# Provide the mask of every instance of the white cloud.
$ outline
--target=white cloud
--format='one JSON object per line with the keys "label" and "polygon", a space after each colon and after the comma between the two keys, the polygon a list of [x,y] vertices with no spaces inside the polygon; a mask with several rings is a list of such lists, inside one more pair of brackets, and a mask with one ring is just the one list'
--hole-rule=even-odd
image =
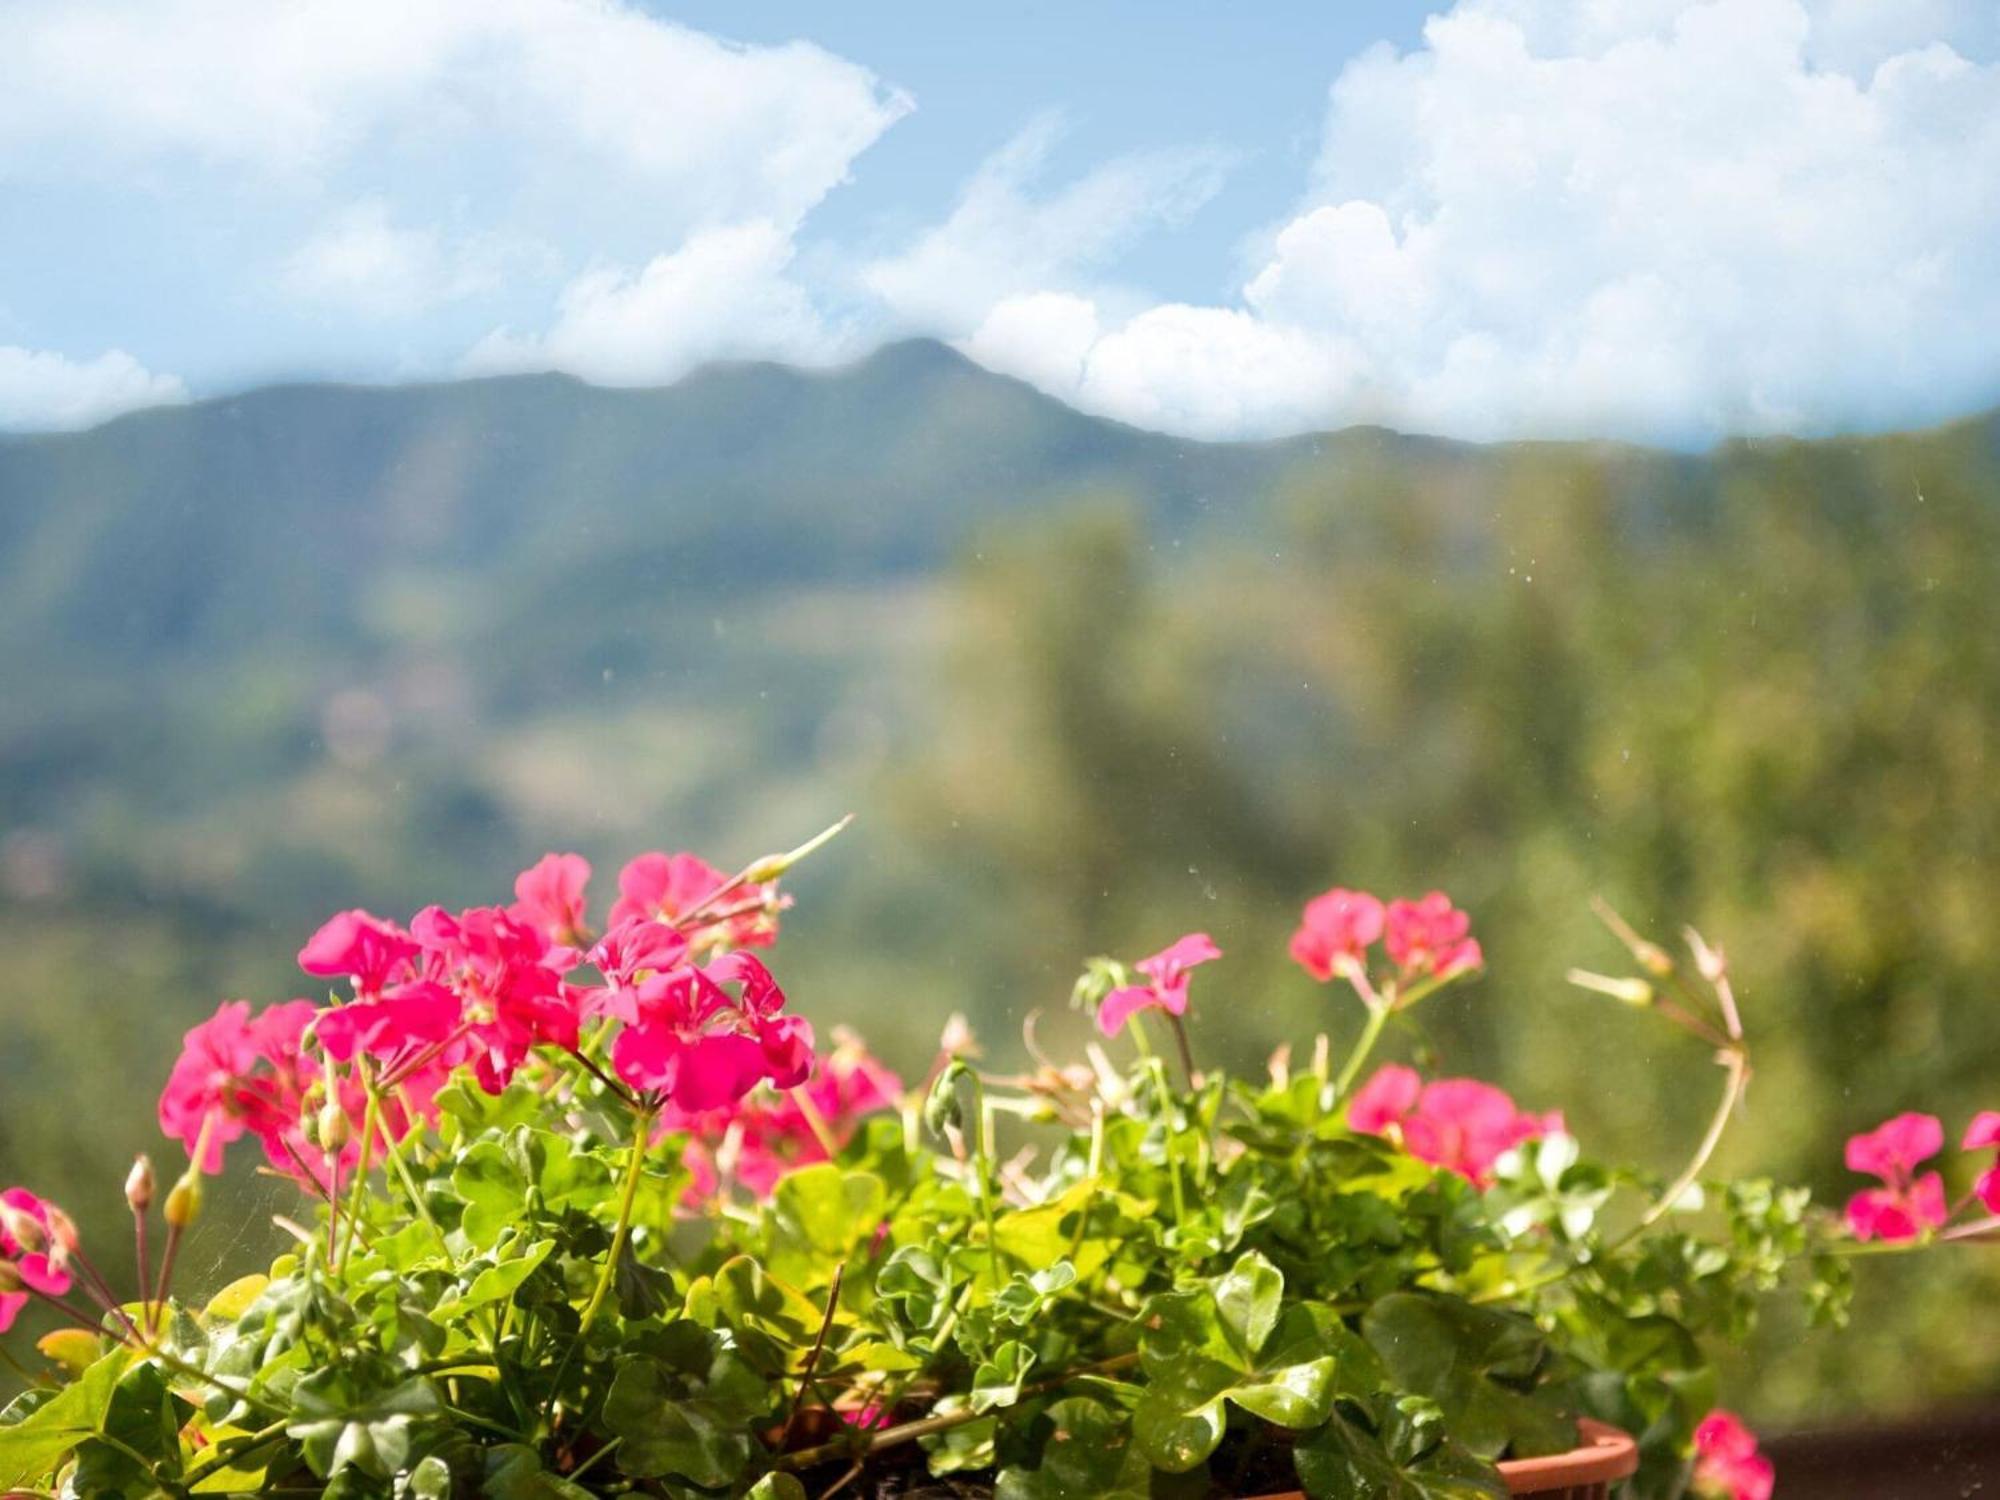
{"label": "white cloud", "polygon": [[590,186],[605,189],[604,171],[650,189],[652,199],[620,206],[695,223],[760,215],[793,222],[844,177],[853,159],[910,106],[863,68],[803,42],[771,47],[737,46],[611,0],[94,0],[65,0],[64,4],[0,9],[0,53],[9,59],[9,87],[0,96],[0,176],[124,171],[135,161],[179,156],[241,164],[278,174],[329,175],[353,159],[393,151],[432,157],[508,144],[527,177],[514,186],[522,199],[561,190],[556,167],[588,157],[599,169]]}
{"label": "white cloud", "polygon": [[112,350],[88,360],[73,360],[55,353],[0,344],[0,429],[39,430],[82,428],[135,408],[187,400],[187,393],[180,379],[151,372],[125,351]]}
{"label": "white cloud", "polygon": [[1062,187],[1039,195],[1034,190],[1062,130],[1058,117],[1045,114],[981,164],[960,195],[951,215],[900,253],[865,266],[860,279],[903,323],[950,336],[970,331],[989,308],[1005,297],[1069,284],[1078,275],[1099,270],[1147,230],[1176,225],[1215,195],[1228,161],[1219,151],[1194,148],[1130,154],[1107,162]]}
{"label": "white cloud", "polygon": [[563,291],[554,324],[541,336],[522,336],[503,330],[488,336],[466,357],[466,373],[558,369],[606,384],[631,385],[669,382],[701,363],[722,358],[761,357],[811,364],[851,352],[848,343],[822,319],[806,289],[788,275],[794,252],[789,234],[777,225],[762,221],[700,230],[672,253],[656,257],[637,272],[601,267],[579,277]]}
{"label": "white cloud", "polygon": [[[845,179],[856,157],[913,106],[865,68],[807,43],[741,46],[653,15],[633,0],[71,0],[53,6],[0,3],[0,56],[8,59],[0,103],[0,191],[12,180],[173,204],[171,213],[232,226],[224,254],[261,261],[231,266],[231,282],[256,288],[273,312],[333,313],[412,325],[448,306],[455,315],[429,323],[432,367],[457,357],[473,329],[518,321],[560,301],[559,322],[538,345],[550,357],[576,356],[579,373],[645,366],[638,346],[739,352],[768,342],[790,293],[767,272],[773,246],[739,276],[708,263],[716,245],[743,243],[736,226],[758,225],[786,242],[812,208]],[[663,336],[657,324],[691,278],[713,297],[746,297],[744,306],[682,304],[671,316],[687,330]],[[614,304],[643,320],[631,330],[608,326]]]}
{"label": "white cloud", "polygon": [[403,317],[497,287],[510,262],[545,260],[552,252],[545,247],[510,247],[494,235],[452,241],[435,228],[414,228],[397,225],[385,203],[371,199],[348,207],[316,231],[287,258],[278,275],[279,286],[296,299],[371,318]]}
{"label": "white cloud", "polygon": [[[1093,302],[1021,294],[997,304],[964,346],[977,357],[1103,413],[1202,435],[1261,435],[1369,418],[1475,438],[1527,433],[1699,438],[1737,430],[1808,430],[1932,420],[1991,397],[2000,379],[2000,281],[1989,268],[2000,243],[2000,71],[1849,0],[1591,0],[1466,0],[1427,24],[1421,49],[1366,53],[1336,80],[1309,197],[1275,233],[1234,307],[1161,306],[1119,321]],[[1930,5],[1934,27],[1975,26],[1961,6]]]}

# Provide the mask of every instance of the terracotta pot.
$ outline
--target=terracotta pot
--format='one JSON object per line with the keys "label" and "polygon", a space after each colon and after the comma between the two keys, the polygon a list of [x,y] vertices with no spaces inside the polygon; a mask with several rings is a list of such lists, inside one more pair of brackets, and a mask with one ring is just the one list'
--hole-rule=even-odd
{"label": "terracotta pot", "polygon": [[[1546,1500],[1608,1500],[1613,1483],[1633,1475],[1638,1466],[1638,1449],[1632,1437],[1617,1429],[1584,1417],[1577,1422],[1583,1445],[1565,1454],[1505,1461],[1498,1466],[1512,1496],[1539,1496]],[[1301,1491],[1261,1497],[1257,1500],[1306,1500]]]}

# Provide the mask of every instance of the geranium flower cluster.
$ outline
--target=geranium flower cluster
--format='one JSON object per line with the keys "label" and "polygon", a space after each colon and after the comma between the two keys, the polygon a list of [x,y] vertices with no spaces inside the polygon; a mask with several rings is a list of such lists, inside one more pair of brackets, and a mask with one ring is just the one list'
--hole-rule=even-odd
{"label": "geranium flower cluster", "polygon": [[1756,1435],[1732,1412],[1717,1408],[1700,1423],[1695,1434],[1696,1461],[1694,1476],[1695,1493],[1705,1500],[1771,1500],[1775,1483],[1775,1468],[1770,1459],[1761,1453]]}
{"label": "geranium flower cluster", "polygon": [[1528,1141],[1565,1130],[1560,1111],[1539,1115],[1520,1111],[1511,1097],[1498,1087],[1470,1078],[1445,1078],[1425,1083],[1414,1069],[1394,1064],[1381,1067],[1355,1094],[1349,1106],[1348,1123],[1352,1130],[1397,1139],[1412,1156],[1460,1175],[1480,1187],[1491,1185],[1495,1165],[1506,1152]]}
{"label": "geranium flower cluster", "polygon": [[360,1151],[356,1138],[369,1115],[393,1139],[434,1116],[434,1094],[460,1068],[495,1094],[522,1075],[540,1051],[568,1054],[593,1071],[603,1059],[636,1106],[691,1115],[727,1109],[764,1082],[782,1091],[807,1082],[815,1062],[811,1025],[784,1010],[786,998],[768,968],[749,950],[771,944],[785,902],[772,879],[733,878],[691,854],[648,853],[625,865],[603,935],[590,929],[586,900],[590,866],[575,854],[550,854],[517,878],[513,903],[458,911],[429,906],[403,926],[358,909],[336,915],[315,933],[298,955],[305,974],[346,983],[351,993],[324,1006],[296,999],[255,1012],[247,1001],[229,1001],[189,1033],[160,1100],[159,1123],[208,1171],[218,1170],[228,1144],[252,1136],[272,1166],[323,1190]]}
{"label": "geranium flower cluster", "polygon": [[1483,966],[1482,946],[1469,935],[1470,918],[1441,891],[1431,891],[1420,899],[1383,901],[1369,893],[1336,887],[1308,902],[1290,945],[1291,956],[1313,977],[1323,982],[1339,977],[1369,987],[1369,950],[1379,939],[1394,971],[1393,982],[1406,987],[1425,982],[1440,983]]}
{"label": "geranium flower cluster", "polygon": [[[1910,1241],[1944,1228],[1952,1216],[1942,1175],[1937,1170],[1921,1171],[1922,1165],[1942,1151],[1945,1137],[1942,1121],[1934,1115],[1911,1112],[1897,1116],[1848,1140],[1844,1159],[1849,1170],[1881,1179],[1880,1186],[1859,1191],[1848,1200],[1844,1216],[1856,1239],[1890,1242]],[[1964,1151],[2000,1150],[2000,1112],[1986,1111],[1976,1115],[1961,1140]],[[2000,1159],[1980,1174],[1964,1207],[1976,1201],[1992,1216],[2000,1216]]]}
{"label": "geranium flower cluster", "polygon": [[834,1045],[821,1059],[813,1079],[783,1094],[759,1089],[731,1108],[692,1112],[670,1107],[661,1115],[661,1133],[684,1133],[691,1140],[684,1160],[695,1176],[688,1198],[697,1203],[716,1197],[726,1177],[758,1198],[767,1197],[787,1173],[827,1159],[850,1141],[866,1116],[895,1108],[905,1094],[901,1079],[872,1056],[854,1034],[836,1030]]}

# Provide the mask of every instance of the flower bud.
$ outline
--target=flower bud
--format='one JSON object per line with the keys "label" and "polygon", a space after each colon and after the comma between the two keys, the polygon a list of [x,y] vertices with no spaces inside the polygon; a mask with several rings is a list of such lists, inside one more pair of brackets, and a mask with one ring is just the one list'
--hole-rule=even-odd
{"label": "flower bud", "polygon": [[21,1254],[44,1254],[48,1247],[48,1236],[41,1219],[13,1205],[0,1200],[0,1231],[18,1247]]}
{"label": "flower bud", "polygon": [[351,1124],[345,1111],[338,1102],[329,1101],[319,1109],[317,1117],[317,1140],[321,1148],[328,1153],[337,1153],[346,1145],[351,1136]]}
{"label": "flower bud", "polygon": [[828,842],[846,828],[853,820],[853,815],[849,814],[805,843],[785,853],[768,855],[752,863],[741,876],[745,884],[763,884],[780,878],[796,863]]}
{"label": "flower bud", "polygon": [[1640,965],[1656,978],[1667,978],[1675,972],[1675,965],[1670,955],[1656,944],[1642,939],[1633,946],[1632,951]]}
{"label": "flower bud", "polygon": [[1655,1003],[1656,995],[1652,985],[1644,979],[1610,977],[1579,969],[1572,969],[1566,975],[1567,981],[1581,988],[1606,995],[1625,1004],[1646,1009]]}
{"label": "flower bud", "polygon": [[190,1171],[177,1181],[166,1197],[163,1212],[164,1220],[171,1230],[184,1230],[195,1222],[201,1211],[203,1199],[202,1180],[198,1172]]}
{"label": "flower bud", "polygon": [[80,1237],[74,1222],[67,1213],[54,1204],[45,1203],[43,1207],[47,1223],[57,1251],[64,1257],[76,1254],[80,1247]]}
{"label": "flower bud", "polygon": [[947,1019],[939,1040],[939,1052],[949,1058],[977,1058],[981,1056],[981,1050],[968,1020],[962,1013],[954,1012]]}
{"label": "flower bud", "polygon": [[26,1285],[18,1265],[12,1260],[0,1258],[0,1295],[11,1295],[18,1294],[26,1290]]}
{"label": "flower bud", "polygon": [[1688,927],[1684,932],[1695,959],[1697,970],[1705,982],[1714,985],[1727,974],[1726,957],[1720,948],[1710,946],[1694,928]]}
{"label": "flower bud", "polygon": [[136,1157],[125,1183],[125,1195],[130,1206],[135,1213],[144,1214],[150,1209],[155,1195],[155,1179],[150,1158],[143,1154]]}

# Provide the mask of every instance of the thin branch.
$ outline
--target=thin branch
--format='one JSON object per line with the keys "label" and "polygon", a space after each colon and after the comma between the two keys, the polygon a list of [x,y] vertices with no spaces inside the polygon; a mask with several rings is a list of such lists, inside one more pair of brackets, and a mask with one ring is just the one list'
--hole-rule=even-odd
{"label": "thin branch", "polygon": [[799,1383],[779,1444],[781,1449],[787,1446],[803,1409],[816,1367],[822,1355],[837,1312],[845,1264],[843,1260],[835,1264],[827,1297],[826,1309],[813,1344],[801,1372]]}

